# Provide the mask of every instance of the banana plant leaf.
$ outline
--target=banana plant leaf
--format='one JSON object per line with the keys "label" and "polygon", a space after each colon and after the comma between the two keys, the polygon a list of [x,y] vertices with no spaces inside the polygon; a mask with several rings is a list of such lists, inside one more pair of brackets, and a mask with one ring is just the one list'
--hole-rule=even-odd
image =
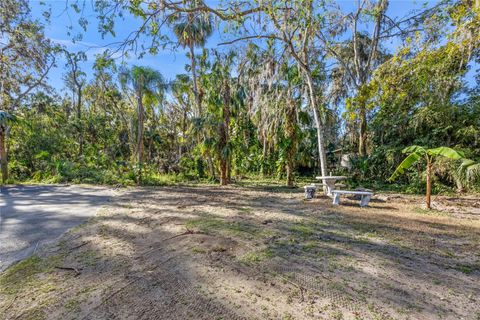
{"label": "banana plant leaf", "polygon": [[446,147],[440,147],[436,148],[427,150],[428,155],[438,156],[442,156],[453,160],[458,160],[464,158],[464,156],[463,152],[453,150],[453,149]]}
{"label": "banana plant leaf", "polygon": [[[405,158],[392,175],[388,180],[391,181],[395,180],[398,176],[402,174],[408,169],[414,165],[419,159],[423,158],[422,154],[419,152],[413,152]],[[417,149],[417,151],[421,151],[419,150]]]}

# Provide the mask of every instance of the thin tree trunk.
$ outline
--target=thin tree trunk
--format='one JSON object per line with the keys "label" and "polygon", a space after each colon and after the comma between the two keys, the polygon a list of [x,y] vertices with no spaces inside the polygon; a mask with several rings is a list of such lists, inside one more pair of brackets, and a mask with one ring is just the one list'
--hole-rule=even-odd
{"label": "thin tree trunk", "polygon": [[137,153],[138,175],[138,179],[136,183],[141,184],[142,180],[142,176],[143,154],[143,146],[144,124],[144,111],[142,99],[142,95],[140,91],[137,92],[138,116],[138,125],[137,129],[138,133],[137,142]]}
{"label": "thin tree trunk", "polygon": [[8,165],[6,148],[5,137],[5,128],[2,126],[0,126],[0,164],[2,176],[2,184],[5,184],[8,179]]}
{"label": "thin tree trunk", "polygon": [[[326,154],[324,146],[324,130],[323,125],[318,113],[316,102],[313,85],[313,80],[311,76],[308,72],[305,72],[307,76],[307,83],[309,91],[309,95],[310,105],[312,109],[314,114],[314,118],[316,125],[317,137],[319,158],[320,162],[321,176],[327,176],[326,159]],[[325,181],[322,182],[325,184]]]}
{"label": "thin tree trunk", "polygon": [[232,180],[231,181],[232,165],[232,158],[230,155],[227,159],[227,183],[230,184]]}
{"label": "thin tree trunk", "polygon": [[266,137],[263,137],[262,159],[261,170],[262,177],[266,177],[267,173],[267,163],[266,165],[267,157],[267,150],[268,152],[267,143],[268,143]]}
{"label": "thin tree trunk", "polygon": [[367,126],[366,109],[365,105],[361,105],[360,108],[360,115],[359,113],[360,118],[360,122],[359,143],[359,155],[361,156],[365,156],[366,154],[366,150],[367,130]]}
{"label": "thin tree trunk", "polygon": [[187,130],[186,126],[187,114],[186,108],[185,108],[183,113],[181,129],[181,133],[182,133],[181,137],[181,141],[179,142],[179,146],[178,150],[179,154],[179,163],[181,159],[183,154],[183,145],[185,138],[186,130]]}
{"label": "thin tree trunk", "polygon": [[79,157],[83,155],[84,143],[83,128],[81,120],[82,116],[82,112],[81,108],[82,104],[82,90],[81,86],[78,86],[77,89],[77,107],[76,105],[77,113],[78,124],[79,138]]}
{"label": "thin tree trunk", "polygon": [[222,114],[223,114],[223,122],[220,128],[220,150],[219,148],[220,156],[220,185],[228,185],[228,172],[227,174],[228,166],[228,160],[229,156],[227,151],[229,138],[230,106],[230,87],[227,81],[224,85],[225,90],[224,94]]}
{"label": "thin tree trunk", "polygon": [[216,177],[215,168],[212,157],[209,151],[207,151],[205,155],[206,157],[207,165],[209,170],[210,176],[213,179],[217,178]]}
{"label": "thin tree trunk", "polygon": [[427,159],[426,178],[426,207],[427,209],[431,209],[431,178],[432,164],[429,159],[428,161]]}
{"label": "thin tree trunk", "polygon": [[189,46],[191,58],[191,65],[193,81],[193,88],[195,101],[199,117],[200,116],[202,115],[202,111],[200,98],[198,90],[197,78],[196,71],[196,61],[194,51],[194,46],[191,42]]}

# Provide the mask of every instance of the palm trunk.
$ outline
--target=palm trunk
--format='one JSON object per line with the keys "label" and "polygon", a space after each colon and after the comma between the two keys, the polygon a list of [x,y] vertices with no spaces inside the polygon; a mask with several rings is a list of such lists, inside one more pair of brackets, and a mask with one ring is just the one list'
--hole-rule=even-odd
{"label": "palm trunk", "polygon": [[285,125],[285,130],[286,136],[288,143],[286,150],[286,164],[287,182],[287,186],[292,187],[294,186],[294,158],[296,153],[297,145],[296,122],[296,110],[295,101],[290,98],[290,91],[289,93],[289,98],[287,102],[286,110]]}
{"label": "palm trunk", "polygon": [[5,137],[6,139],[5,132],[5,128],[2,126],[0,126],[0,164],[2,176],[2,184],[5,184],[8,179],[8,165],[6,148]]}
{"label": "palm trunk", "polygon": [[230,88],[228,83],[225,83],[224,87],[225,89],[222,114],[223,112],[223,122],[220,128],[220,146],[219,150],[220,154],[220,185],[228,185],[228,159],[229,157],[228,152],[225,152],[228,147],[229,135],[230,109],[229,110],[230,102]]}
{"label": "palm trunk", "polygon": [[143,146],[144,124],[144,111],[142,99],[142,95],[140,91],[137,92],[138,118],[138,125],[137,129],[138,133],[137,142],[137,155],[138,173],[137,184],[141,184],[142,180],[142,176],[143,154]]}
{"label": "palm trunk", "polygon": [[220,184],[223,185],[227,185],[227,162],[225,159],[221,159],[220,162]]}
{"label": "palm trunk", "polygon": [[426,207],[427,209],[431,209],[431,178],[432,164],[430,160],[427,160],[426,177]]}
{"label": "palm trunk", "polygon": [[190,50],[192,74],[194,96],[198,114],[200,117],[202,115],[201,104],[198,88],[196,70],[196,61],[194,51],[194,47],[193,43],[190,43],[189,48]]}

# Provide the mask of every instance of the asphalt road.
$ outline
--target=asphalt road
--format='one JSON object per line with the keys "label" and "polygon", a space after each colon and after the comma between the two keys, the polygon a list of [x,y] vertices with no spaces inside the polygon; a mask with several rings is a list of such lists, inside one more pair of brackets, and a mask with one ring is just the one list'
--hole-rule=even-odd
{"label": "asphalt road", "polygon": [[100,187],[55,185],[33,185],[31,186],[12,186],[0,187],[0,273],[11,264],[32,254],[42,245],[56,239],[69,229],[85,221],[92,216],[114,196],[114,190]]}

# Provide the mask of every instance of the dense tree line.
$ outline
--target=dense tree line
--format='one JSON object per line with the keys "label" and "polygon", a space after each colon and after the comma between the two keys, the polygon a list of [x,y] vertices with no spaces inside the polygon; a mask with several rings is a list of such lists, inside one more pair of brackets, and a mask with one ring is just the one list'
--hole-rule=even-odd
{"label": "dense tree line", "polygon": [[[116,20],[122,12],[132,14],[144,23],[122,42],[120,49],[126,52],[138,47],[138,39],[148,39],[139,55],[156,52],[167,44],[188,48],[188,72],[166,80],[161,71],[146,67],[122,65],[108,51],[96,57],[91,79],[86,76],[92,70],[82,70],[82,62],[88,58],[81,52],[68,52],[45,39],[41,23],[31,19],[27,1],[6,0],[0,4],[1,19],[0,72],[1,81],[0,154],[4,182],[8,179],[7,160],[11,179],[149,184],[162,182],[162,174],[182,180],[203,179],[217,180],[223,185],[250,174],[284,178],[289,186],[294,185],[295,176],[345,171],[358,183],[384,184],[402,159],[401,150],[410,145],[429,147],[448,146],[461,151],[472,161],[467,165],[452,161],[440,162],[435,168],[434,176],[446,186],[468,189],[478,187],[480,151],[480,76],[476,70],[480,57],[480,6],[475,0],[443,1],[421,8],[401,18],[388,16],[389,0],[363,1],[347,11],[334,3],[307,1],[228,2],[220,7],[210,7],[202,1],[96,1],[100,31],[114,33]],[[65,56],[65,96],[49,87],[45,76],[59,55]],[[399,180],[416,192],[422,188],[422,171],[417,170]],[[206,49],[205,45],[215,28],[228,39],[215,49]],[[341,168],[334,149],[350,155],[351,169]]]}

